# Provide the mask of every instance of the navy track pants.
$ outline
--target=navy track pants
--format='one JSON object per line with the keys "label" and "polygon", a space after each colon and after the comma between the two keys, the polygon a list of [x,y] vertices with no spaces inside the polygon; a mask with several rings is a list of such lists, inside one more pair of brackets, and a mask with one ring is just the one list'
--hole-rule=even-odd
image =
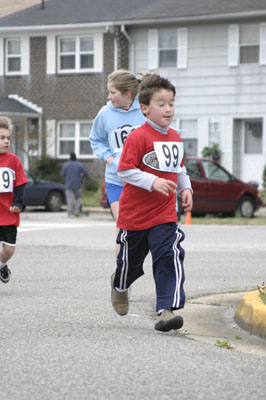
{"label": "navy track pants", "polygon": [[146,256],[151,250],[153,266],[153,274],[155,282],[156,292],[156,311],[167,308],[179,309],[184,307],[185,299],[185,294],[183,286],[185,278],[183,264],[185,252],[180,244],[184,239],[184,233],[176,224],[172,222],[152,227],[144,230],[134,231],[120,229],[117,239],[117,243],[120,244],[120,251],[117,258],[117,266],[115,280],[114,284],[116,288],[124,289],[128,288],[134,281],[144,274],[143,265]]}

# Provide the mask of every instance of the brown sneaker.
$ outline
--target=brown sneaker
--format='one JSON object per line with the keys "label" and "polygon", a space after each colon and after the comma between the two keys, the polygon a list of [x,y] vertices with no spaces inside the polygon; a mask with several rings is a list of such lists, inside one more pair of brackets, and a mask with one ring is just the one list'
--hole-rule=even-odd
{"label": "brown sneaker", "polygon": [[123,316],[127,314],[129,309],[128,292],[128,291],[123,292],[119,292],[115,290],[114,285],[115,273],[113,273],[111,277],[111,300],[113,307],[117,314],[121,316]]}
{"label": "brown sneaker", "polygon": [[182,317],[175,314],[174,313],[171,309],[166,309],[162,311],[162,312],[158,317],[157,323],[155,325],[155,330],[161,331],[163,332],[167,332],[171,330],[176,330],[182,328],[183,324],[183,319]]}

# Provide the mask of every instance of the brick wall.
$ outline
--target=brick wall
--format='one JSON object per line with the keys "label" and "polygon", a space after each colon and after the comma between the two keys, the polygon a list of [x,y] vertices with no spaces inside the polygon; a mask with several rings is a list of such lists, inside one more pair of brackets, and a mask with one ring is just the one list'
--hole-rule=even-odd
{"label": "brick wall", "polygon": [[[57,120],[68,119],[78,120],[83,119],[89,119],[93,120],[99,110],[107,102],[107,90],[106,86],[107,76],[113,71],[114,65],[114,38],[117,37],[118,49],[118,68],[128,68],[128,44],[126,38],[116,30],[113,34],[104,34],[104,73],[98,73],[46,75],[46,37],[32,37],[30,40],[30,52],[31,56],[30,69],[30,74],[27,76],[15,77],[1,77],[0,96],[6,97],[10,94],[17,94],[34,103],[43,108],[43,124],[42,131],[45,138],[46,119],[53,119]],[[100,179],[104,174],[104,163],[98,160],[84,161],[87,165],[94,179]],[[45,155],[45,147],[43,152]]]}

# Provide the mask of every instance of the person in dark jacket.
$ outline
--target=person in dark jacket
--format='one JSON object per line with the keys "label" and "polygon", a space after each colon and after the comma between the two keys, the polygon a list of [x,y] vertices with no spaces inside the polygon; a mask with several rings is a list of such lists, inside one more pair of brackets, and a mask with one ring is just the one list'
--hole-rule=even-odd
{"label": "person in dark jacket", "polygon": [[74,216],[79,216],[81,205],[82,188],[82,184],[84,179],[88,174],[88,172],[84,165],[78,161],[77,161],[75,153],[70,153],[70,160],[65,163],[62,168],[61,174],[65,179],[66,195],[68,211],[68,216],[70,217]]}

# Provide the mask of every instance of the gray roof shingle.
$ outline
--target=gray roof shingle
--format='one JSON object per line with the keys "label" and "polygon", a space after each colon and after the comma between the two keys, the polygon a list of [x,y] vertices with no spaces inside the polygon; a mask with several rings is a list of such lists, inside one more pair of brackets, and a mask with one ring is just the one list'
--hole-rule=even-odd
{"label": "gray roof shingle", "polygon": [[28,114],[36,114],[36,116],[40,115],[36,111],[29,107],[14,99],[6,97],[0,97],[0,114],[2,115],[5,113],[9,113]]}
{"label": "gray roof shingle", "polygon": [[109,22],[118,23],[126,21],[133,23],[134,21],[167,19],[174,18],[202,18],[214,15],[225,15],[243,13],[261,12],[266,16],[266,0],[160,0],[121,0],[46,0],[44,9],[41,8],[41,0],[40,4],[12,14],[0,19],[0,27],[38,26],[43,25],[73,24],[88,23],[100,23]]}

